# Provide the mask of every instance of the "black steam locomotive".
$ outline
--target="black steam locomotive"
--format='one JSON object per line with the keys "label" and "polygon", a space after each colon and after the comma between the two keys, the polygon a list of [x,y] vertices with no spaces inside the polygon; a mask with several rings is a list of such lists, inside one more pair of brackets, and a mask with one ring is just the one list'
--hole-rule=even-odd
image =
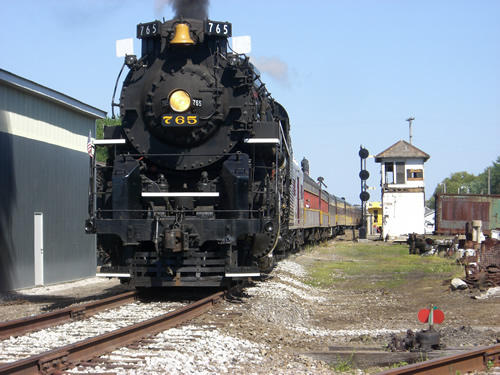
{"label": "black steam locomotive", "polygon": [[234,279],[258,276],[262,268],[268,266],[280,238],[284,238],[288,229],[292,155],[291,151],[289,118],[284,108],[273,99],[260,79],[260,74],[246,56],[231,52],[227,42],[232,32],[230,23],[186,18],[137,25],[137,35],[142,41],[142,57],[126,56],[124,65],[130,70],[123,84],[119,105],[122,126],[104,128],[104,139],[94,143],[108,148],[108,155],[105,166],[94,161],[91,174],[89,217],[86,223],[86,232],[97,233],[98,250],[104,264],[100,273],[126,278],[135,287],[164,286],[220,286],[229,284]]}
{"label": "black steam locomotive", "polygon": [[307,163],[300,167],[292,155],[289,118],[284,108],[273,99],[260,79],[260,74],[246,56],[232,52],[228,45],[231,23],[179,17],[165,22],[157,21],[137,26],[137,35],[142,41],[142,57],[126,56],[124,65],[130,69],[123,85],[119,103],[122,126],[105,127],[103,140],[95,141],[96,146],[108,148],[105,166],[92,159],[89,200],[89,218],[86,223],[86,232],[97,233],[98,252],[103,263],[99,274],[119,277],[137,287],[164,286],[225,286],[238,279],[259,276],[261,271],[270,267],[276,254],[297,249],[304,243],[325,240],[360,225],[361,209],[327,192],[321,178],[316,182],[308,176]]}

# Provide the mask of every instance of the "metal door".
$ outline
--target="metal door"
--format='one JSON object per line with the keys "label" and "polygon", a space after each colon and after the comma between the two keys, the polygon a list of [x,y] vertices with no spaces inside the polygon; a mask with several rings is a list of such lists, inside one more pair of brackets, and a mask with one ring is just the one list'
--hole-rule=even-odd
{"label": "metal door", "polygon": [[34,265],[35,285],[43,285],[44,280],[43,255],[43,213],[35,212],[34,217]]}

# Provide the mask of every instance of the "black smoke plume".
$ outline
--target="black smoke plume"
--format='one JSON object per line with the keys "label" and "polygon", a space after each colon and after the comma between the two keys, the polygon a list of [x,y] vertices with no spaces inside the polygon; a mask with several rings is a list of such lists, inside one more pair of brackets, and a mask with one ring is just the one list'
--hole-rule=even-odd
{"label": "black smoke plume", "polygon": [[204,19],[208,18],[208,14],[209,0],[167,0],[163,2],[170,5],[171,5],[177,19],[178,18],[183,17],[187,18]]}

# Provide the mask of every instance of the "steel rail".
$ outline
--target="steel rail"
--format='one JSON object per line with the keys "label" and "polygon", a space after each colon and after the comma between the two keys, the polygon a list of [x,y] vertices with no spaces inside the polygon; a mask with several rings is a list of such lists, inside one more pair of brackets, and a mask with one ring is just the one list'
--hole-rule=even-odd
{"label": "steel rail", "polygon": [[0,366],[0,374],[51,374],[63,371],[71,366],[98,356],[146,337],[176,326],[204,313],[218,303],[226,296],[227,292],[220,292],[200,300],[194,303],[161,316],[82,341],[14,362]]}
{"label": "steel rail", "polygon": [[381,372],[377,375],[394,375],[417,374],[436,375],[465,373],[475,371],[485,370],[492,366],[500,366],[500,344],[491,346],[483,347],[459,354],[455,354],[432,360],[417,363]]}
{"label": "steel rail", "polygon": [[0,340],[6,339],[12,336],[18,336],[30,332],[57,325],[78,319],[80,319],[85,316],[90,316],[104,310],[117,307],[129,303],[134,302],[137,298],[136,292],[132,291],[95,301],[42,314],[29,317],[12,320],[0,323]]}

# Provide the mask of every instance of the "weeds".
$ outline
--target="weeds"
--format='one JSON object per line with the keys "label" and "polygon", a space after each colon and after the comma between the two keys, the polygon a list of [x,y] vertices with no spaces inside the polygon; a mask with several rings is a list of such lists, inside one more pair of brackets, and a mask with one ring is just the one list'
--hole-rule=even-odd
{"label": "weeds", "polygon": [[401,362],[395,363],[390,366],[389,368],[392,369],[403,367],[408,365],[408,363],[403,361]]}
{"label": "weeds", "polygon": [[316,258],[310,265],[310,276],[309,285],[327,288],[339,288],[355,290],[361,289],[368,290],[396,289],[417,283],[424,287],[427,280],[435,280],[435,278],[451,278],[458,272],[463,272],[461,267],[441,257],[422,257],[408,254],[408,245],[395,245],[387,243],[349,243],[330,243],[326,246],[316,246],[313,251],[307,250],[308,255]]}
{"label": "weeds", "polygon": [[494,365],[494,361],[490,360],[487,363],[487,371],[491,371],[493,369]]}
{"label": "weeds", "polygon": [[339,355],[337,355],[337,360],[336,364],[332,367],[334,371],[341,372],[348,372],[353,370],[352,363],[351,363],[354,353],[353,351],[348,359],[342,361]]}

